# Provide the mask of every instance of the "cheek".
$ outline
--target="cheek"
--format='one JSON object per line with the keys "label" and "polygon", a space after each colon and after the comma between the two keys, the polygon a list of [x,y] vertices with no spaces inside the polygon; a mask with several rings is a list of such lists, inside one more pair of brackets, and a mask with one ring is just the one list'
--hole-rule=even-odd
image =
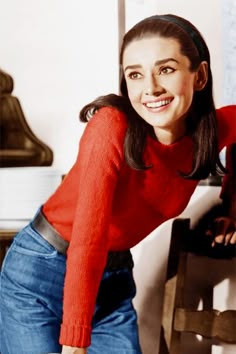
{"label": "cheek", "polygon": [[140,96],[140,91],[137,89],[138,88],[131,85],[128,86],[127,84],[128,95],[131,102],[136,101]]}
{"label": "cheek", "polygon": [[191,78],[186,78],[186,79],[182,81],[180,85],[178,86],[177,90],[179,95],[192,96],[194,91],[194,87],[193,82]]}
{"label": "cheek", "polygon": [[193,92],[194,93],[192,85],[189,84],[189,82],[185,82],[187,83],[184,83],[180,86],[179,86],[175,92],[176,96],[183,102],[181,103],[189,104],[187,105],[191,104],[193,96]]}
{"label": "cheek", "polygon": [[143,88],[143,84],[141,80],[127,80],[126,83],[128,94],[130,100],[140,100],[141,96],[142,96]]}

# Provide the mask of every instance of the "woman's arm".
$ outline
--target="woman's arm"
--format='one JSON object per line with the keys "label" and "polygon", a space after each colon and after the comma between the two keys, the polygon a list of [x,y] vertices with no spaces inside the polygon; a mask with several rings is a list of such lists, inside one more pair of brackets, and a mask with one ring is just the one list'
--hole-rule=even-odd
{"label": "woman's arm", "polygon": [[125,116],[113,108],[101,108],[88,123],[80,140],[79,154],[73,171],[76,181],[77,194],[75,208],[73,212],[73,226],[70,243],[67,253],[67,261],[63,299],[63,320],[60,335],[60,341],[61,345],[70,344],[71,348],[89,347],[91,339],[91,324],[95,306],[96,298],[109,251],[109,226],[112,213],[114,195],[120,170],[123,164],[123,142],[126,129],[126,123]]}
{"label": "woman's arm", "polygon": [[213,223],[211,228],[207,232],[208,235],[214,238],[212,243],[213,247],[216,243],[232,244],[236,244],[236,180],[236,144],[230,144],[226,150],[226,163],[227,173],[223,179],[221,195],[220,196],[222,200],[222,215],[216,218]]}
{"label": "woman's arm", "polygon": [[218,127],[219,152],[220,151],[225,147],[231,144],[236,143],[236,105],[229,105],[220,108],[216,110],[216,114]]}

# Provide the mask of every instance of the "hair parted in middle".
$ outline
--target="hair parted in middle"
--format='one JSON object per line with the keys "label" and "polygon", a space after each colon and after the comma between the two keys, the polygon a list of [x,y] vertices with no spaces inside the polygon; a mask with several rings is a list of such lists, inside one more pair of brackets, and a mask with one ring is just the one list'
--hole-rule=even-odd
{"label": "hair parted in middle", "polygon": [[162,38],[168,38],[176,40],[180,46],[181,54],[187,57],[190,62],[190,66],[189,70],[193,72],[197,70],[202,61],[207,61],[208,79],[203,89],[199,91],[195,91],[189,113],[186,119],[187,130],[187,134],[193,137],[194,151],[192,171],[179,171],[184,178],[200,180],[206,178],[211,174],[214,175],[220,172],[226,172],[220,161],[218,150],[217,124],[215,106],[213,98],[213,85],[209,50],[203,37],[197,28],[189,21],[179,16],[168,14],[166,15],[157,15],[146,18],[142,20],[132,27],[125,35],[121,46],[120,55],[121,80],[120,85],[120,95],[112,94],[101,96],[96,99],[82,108],[79,119],[83,122],[87,122],[96,110],[102,107],[109,106],[114,107],[123,112],[127,115],[128,127],[124,142],[124,154],[127,164],[131,167],[140,170],[151,168],[151,166],[145,166],[143,159],[143,153],[146,142],[146,138],[148,134],[154,137],[154,130],[152,126],[145,122],[132,107],[128,95],[126,81],[122,70],[123,56],[125,50],[130,43],[138,40],[156,36]]}

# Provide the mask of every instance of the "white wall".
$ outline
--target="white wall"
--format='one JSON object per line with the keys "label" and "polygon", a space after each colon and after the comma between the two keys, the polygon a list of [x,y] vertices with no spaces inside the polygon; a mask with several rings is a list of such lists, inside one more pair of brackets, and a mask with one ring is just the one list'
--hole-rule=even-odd
{"label": "white wall", "polygon": [[223,31],[222,35],[223,41],[223,100],[223,104],[227,105],[228,104],[236,103],[236,45],[235,47],[236,39],[236,0],[222,0],[222,9]]}
{"label": "white wall", "polygon": [[19,98],[27,120],[36,135],[51,147],[54,152],[54,166],[59,168],[66,172],[74,160],[77,150],[78,142],[85,124],[80,124],[78,120],[78,114],[83,105],[100,95],[112,92],[118,93],[118,7],[117,0],[88,0],[84,1],[72,0],[68,1],[64,0],[0,0],[0,68],[13,76],[15,83],[14,95]]}

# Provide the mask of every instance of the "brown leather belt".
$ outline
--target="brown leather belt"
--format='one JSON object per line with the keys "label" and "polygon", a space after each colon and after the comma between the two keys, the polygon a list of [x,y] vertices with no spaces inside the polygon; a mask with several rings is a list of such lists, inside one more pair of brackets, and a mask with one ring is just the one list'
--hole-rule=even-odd
{"label": "brown leather belt", "polygon": [[50,244],[59,252],[65,255],[69,245],[69,243],[61,237],[61,236],[47,220],[41,211],[39,211],[39,212],[33,220],[32,223],[33,228]]}
{"label": "brown leather belt", "polygon": [[[40,210],[33,220],[32,223],[33,228],[50,244],[60,253],[66,255],[67,250],[70,243],[62,238],[62,237],[54,228],[48,221]],[[132,269],[134,264],[130,250],[123,251],[109,251],[106,265],[105,270],[116,270],[124,268]]]}

